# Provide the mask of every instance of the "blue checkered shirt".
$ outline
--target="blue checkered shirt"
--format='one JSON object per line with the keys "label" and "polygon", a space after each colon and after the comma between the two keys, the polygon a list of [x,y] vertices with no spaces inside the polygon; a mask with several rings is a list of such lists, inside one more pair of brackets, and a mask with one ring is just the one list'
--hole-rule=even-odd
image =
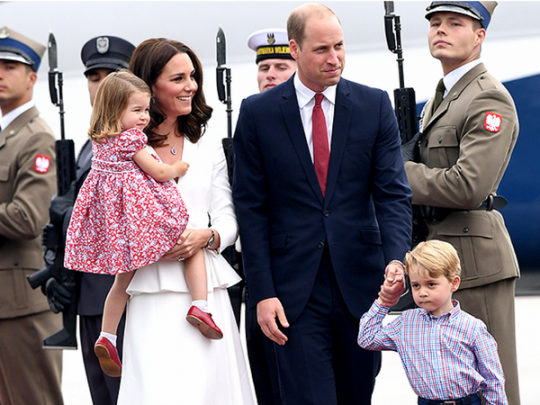
{"label": "blue checkered shirt", "polygon": [[405,311],[397,318],[383,326],[383,321],[389,309],[376,301],[360,320],[358,343],[362,348],[373,350],[392,350],[398,352],[412,388],[417,395],[425,399],[440,400],[461,398],[479,391],[485,396],[487,405],[503,405],[508,403],[504,389],[504,376],[497,350],[497,344],[482,321],[461,310],[457,300],[452,300],[454,307],[450,312],[437,318],[427,311],[421,308]]}

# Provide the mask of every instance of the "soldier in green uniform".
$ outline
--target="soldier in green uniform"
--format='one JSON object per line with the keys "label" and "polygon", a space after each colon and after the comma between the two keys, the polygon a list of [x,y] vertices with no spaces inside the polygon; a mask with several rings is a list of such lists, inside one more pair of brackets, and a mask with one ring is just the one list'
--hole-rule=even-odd
{"label": "soldier in green uniform", "polygon": [[25,277],[39,270],[44,266],[41,239],[42,229],[49,220],[49,204],[56,190],[55,142],[51,129],[40,117],[32,99],[41,58],[45,50],[44,46],[7,27],[0,28],[0,108],[2,115],[0,119],[0,404],[5,405],[63,405],[61,388],[62,352],[57,350],[42,350],[42,340],[62,327],[61,315],[54,315],[41,291],[32,289]]}
{"label": "soldier in green uniform", "polygon": [[420,204],[427,230],[427,239],[439,239],[451,243],[458,251],[462,265],[461,287],[454,295],[464,310],[483,321],[497,342],[506,381],[506,392],[511,405],[520,404],[516,352],[514,302],[515,283],[519,273],[518,262],[500,210],[505,204],[505,200],[497,195],[497,189],[508,165],[519,131],[518,118],[512,97],[503,85],[489,73],[480,59],[481,48],[496,2],[470,2],[436,1],[428,7],[426,17],[430,23],[428,42],[432,56],[441,62],[444,76],[437,89],[439,94],[427,103],[424,109],[419,137],[403,147],[405,160],[413,158],[414,153],[407,153],[414,147],[418,147],[419,162],[409,161],[404,165],[413,194],[413,204]]}

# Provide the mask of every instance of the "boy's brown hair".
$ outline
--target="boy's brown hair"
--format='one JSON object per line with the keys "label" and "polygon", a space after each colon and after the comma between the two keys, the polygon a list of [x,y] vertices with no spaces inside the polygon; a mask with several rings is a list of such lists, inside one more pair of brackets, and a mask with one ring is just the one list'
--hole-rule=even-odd
{"label": "boy's brown hair", "polygon": [[129,99],[133,93],[139,93],[151,95],[150,89],[144,81],[125,69],[120,71],[111,73],[101,82],[98,88],[92,112],[90,129],[88,134],[92,140],[99,143],[103,138],[119,135],[123,130],[129,128],[122,128],[121,121],[123,115],[128,105]]}
{"label": "boy's brown hair", "polygon": [[446,277],[449,281],[453,280],[455,276],[461,276],[461,271],[460,260],[457,252],[453,246],[446,242],[438,240],[431,240],[420,243],[411,251],[406,254],[405,261],[406,273],[410,274],[411,270],[417,273],[426,271],[430,277],[435,278],[442,276]]}

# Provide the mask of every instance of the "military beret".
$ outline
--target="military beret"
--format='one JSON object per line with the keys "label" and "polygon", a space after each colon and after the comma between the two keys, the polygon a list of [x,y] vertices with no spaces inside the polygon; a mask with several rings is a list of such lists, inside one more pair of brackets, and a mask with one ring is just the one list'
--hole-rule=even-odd
{"label": "military beret", "polygon": [[20,62],[31,66],[34,71],[38,71],[41,60],[46,48],[42,45],[23,35],[5,26],[0,29],[0,60],[8,60]]}
{"label": "military beret", "polygon": [[101,36],[89,40],[83,47],[81,53],[81,59],[86,68],[84,74],[86,75],[90,70],[102,68],[116,71],[121,69],[128,68],[130,59],[135,46],[129,42],[121,38],[113,36]]}
{"label": "military beret", "polygon": [[248,47],[256,52],[256,63],[258,63],[262,60],[269,59],[293,59],[290,53],[289,44],[286,30],[277,28],[278,29],[265,29],[257,31],[251,34],[248,39]]}
{"label": "military beret", "polygon": [[432,14],[439,12],[451,12],[466,15],[479,21],[482,25],[484,29],[487,29],[491,19],[494,10],[497,5],[497,1],[433,1],[429,7],[427,7],[426,19],[430,20]]}

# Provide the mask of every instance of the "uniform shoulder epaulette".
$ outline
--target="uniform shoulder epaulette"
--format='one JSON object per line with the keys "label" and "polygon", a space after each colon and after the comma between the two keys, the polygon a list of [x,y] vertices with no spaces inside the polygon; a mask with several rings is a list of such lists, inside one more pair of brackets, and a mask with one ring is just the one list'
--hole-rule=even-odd
{"label": "uniform shoulder epaulette", "polygon": [[498,81],[496,80],[491,76],[485,73],[483,74],[477,78],[477,81],[481,89],[485,91],[486,90],[493,90],[498,88]]}

